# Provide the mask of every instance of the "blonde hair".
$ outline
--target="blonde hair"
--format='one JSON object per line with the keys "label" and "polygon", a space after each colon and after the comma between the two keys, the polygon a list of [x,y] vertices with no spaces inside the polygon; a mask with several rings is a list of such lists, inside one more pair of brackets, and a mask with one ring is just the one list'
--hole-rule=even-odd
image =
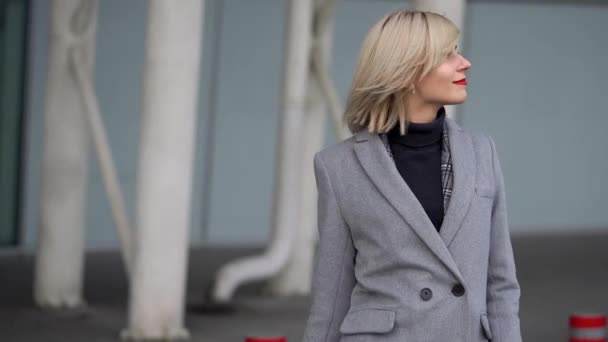
{"label": "blonde hair", "polygon": [[363,42],[355,70],[344,116],[344,120],[351,132],[355,133],[366,128],[371,132],[384,133],[399,124],[403,135],[407,126],[406,94],[412,91],[417,81],[423,78],[442,62],[449,52],[454,49],[460,31],[450,20],[443,16],[432,12],[399,10],[386,15],[371,28]]}

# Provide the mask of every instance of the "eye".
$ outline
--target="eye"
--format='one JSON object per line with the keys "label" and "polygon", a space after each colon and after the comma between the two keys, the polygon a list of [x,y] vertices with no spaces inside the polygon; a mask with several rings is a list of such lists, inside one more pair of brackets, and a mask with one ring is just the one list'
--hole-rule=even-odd
{"label": "eye", "polygon": [[448,53],[447,58],[448,59],[452,61],[455,61],[459,55],[460,57],[461,55],[459,48],[456,45],[453,50]]}

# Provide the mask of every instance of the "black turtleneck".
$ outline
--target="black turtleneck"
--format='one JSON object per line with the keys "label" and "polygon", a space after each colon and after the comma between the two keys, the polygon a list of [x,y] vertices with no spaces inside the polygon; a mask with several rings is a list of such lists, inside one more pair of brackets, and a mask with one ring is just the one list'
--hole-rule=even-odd
{"label": "black turtleneck", "polygon": [[438,112],[434,121],[427,123],[409,123],[406,134],[402,136],[399,131],[399,125],[389,131],[387,135],[397,168],[402,177],[419,201],[435,227],[439,232],[444,216],[441,169],[441,159],[443,124],[445,117],[445,110],[443,106]]}

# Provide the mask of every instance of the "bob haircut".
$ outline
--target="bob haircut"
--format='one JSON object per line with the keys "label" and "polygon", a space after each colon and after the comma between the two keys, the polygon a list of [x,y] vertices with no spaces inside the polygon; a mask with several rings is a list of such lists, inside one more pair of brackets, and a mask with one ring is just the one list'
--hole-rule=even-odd
{"label": "bob haircut", "polygon": [[371,132],[384,133],[393,128],[396,124],[400,125],[401,134],[405,134],[408,123],[406,109],[407,94],[413,91],[417,81],[425,77],[437,66],[443,62],[444,58],[455,48],[460,31],[448,18],[432,12],[399,10],[386,15],[370,29],[361,47],[343,119],[352,133],[365,129]]}

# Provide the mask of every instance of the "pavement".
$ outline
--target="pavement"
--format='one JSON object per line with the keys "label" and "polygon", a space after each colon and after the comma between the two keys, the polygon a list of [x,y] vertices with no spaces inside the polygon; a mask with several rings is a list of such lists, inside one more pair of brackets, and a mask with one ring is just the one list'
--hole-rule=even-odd
{"label": "pavement", "polygon": [[[568,341],[568,316],[576,312],[608,312],[608,229],[596,233],[537,235],[515,235],[513,239],[518,275],[522,288],[521,309],[520,313],[524,342]],[[33,256],[11,253],[0,255],[0,342],[30,342],[34,341],[55,342],[94,342],[119,341],[120,332],[126,327],[128,289],[119,255],[114,251],[88,253],[86,258],[85,287],[86,307],[72,310],[44,310],[36,308],[32,300]],[[229,310],[210,310],[201,304],[213,276],[220,266],[233,259],[261,252],[260,248],[205,247],[191,249],[188,279],[188,307],[186,323],[194,342],[243,342],[248,335],[283,335],[291,342],[301,340],[310,302],[308,297],[270,298],[264,294],[263,282],[254,283],[241,287]]]}

